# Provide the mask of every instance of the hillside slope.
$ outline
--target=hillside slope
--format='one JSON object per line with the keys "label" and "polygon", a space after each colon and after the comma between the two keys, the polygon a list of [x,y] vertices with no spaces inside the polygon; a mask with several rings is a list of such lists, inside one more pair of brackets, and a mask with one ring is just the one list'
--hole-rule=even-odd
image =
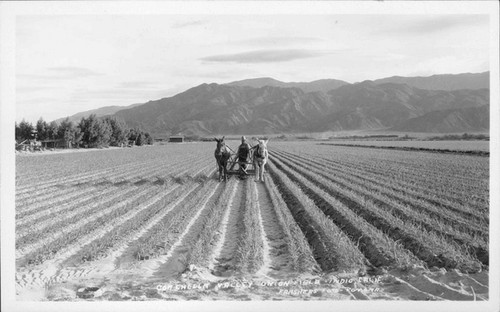
{"label": "hillside slope", "polygon": [[417,88],[431,90],[445,90],[450,91],[454,90],[467,89],[476,90],[478,89],[489,88],[489,72],[484,72],[482,73],[445,74],[439,75],[435,75],[428,77],[403,77],[397,76],[380,79],[373,81],[378,84],[389,83],[400,83],[409,85]]}
{"label": "hillside slope", "polygon": [[82,118],[85,118],[93,114],[94,114],[98,117],[106,116],[108,115],[112,115],[121,110],[135,107],[143,104],[141,103],[137,104],[133,104],[128,106],[107,106],[96,109],[80,112],[76,114],[66,117],[55,120],[55,121],[59,123],[67,118],[71,121],[75,123],[79,123]]}
{"label": "hillside slope", "polygon": [[[489,104],[489,93],[488,89],[447,91],[439,90],[422,90],[403,84],[388,83],[382,84],[367,81],[362,83],[342,86],[328,92],[305,92],[299,88],[265,86],[260,88],[212,84],[203,84],[172,97],[149,102],[132,108],[118,111],[115,115],[124,119],[130,126],[142,128],[153,133],[179,133],[205,135],[222,133],[247,134],[279,133],[286,132],[310,132],[331,130],[386,129],[403,125],[406,121],[438,111],[453,109],[476,108]],[[406,127],[407,131],[421,131],[422,126],[412,123]],[[448,129],[463,129],[464,125],[457,121]],[[478,130],[486,128],[490,125],[482,124],[475,126]]]}
{"label": "hillside slope", "polygon": [[441,133],[472,132],[489,130],[489,105],[485,105],[478,107],[472,107],[455,109],[451,109],[439,111],[434,111],[418,117],[412,118],[392,128],[391,130],[398,131],[428,132]]}
{"label": "hillside slope", "polygon": [[244,86],[256,88],[259,88],[267,86],[286,88],[298,88],[302,90],[307,93],[310,92],[314,92],[318,91],[325,92],[336,89],[341,86],[349,84],[349,83],[341,80],[331,79],[323,79],[310,82],[282,82],[268,77],[260,78],[250,79],[233,82],[226,84],[232,86]]}

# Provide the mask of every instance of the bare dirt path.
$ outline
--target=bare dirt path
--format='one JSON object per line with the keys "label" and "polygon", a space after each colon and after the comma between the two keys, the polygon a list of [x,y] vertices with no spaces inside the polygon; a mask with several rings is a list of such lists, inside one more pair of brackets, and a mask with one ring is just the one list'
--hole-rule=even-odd
{"label": "bare dirt path", "polygon": [[277,219],[277,216],[267,190],[264,184],[265,183],[252,181],[254,185],[255,191],[257,198],[257,206],[259,210],[260,223],[262,228],[264,247],[264,265],[261,272],[272,277],[277,277],[282,276],[288,271],[290,258],[288,252],[285,239],[285,235]]}
{"label": "bare dirt path", "polygon": [[214,243],[209,260],[207,267],[209,271],[213,271],[217,261],[216,259],[221,255],[228,231],[229,218],[231,214],[234,200],[236,195],[239,188],[240,181],[236,179],[232,187],[233,188],[230,195],[227,203],[225,203],[224,212],[220,225],[219,229],[217,231],[217,237]]}
{"label": "bare dirt path", "polygon": [[[127,213],[118,219],[112,221],[103,228],[99,228],[82,237],[75,243],[71,244],[59,251],[54,259],[47,261],[36,267],[27,267],[23,269],[18,269],[16,276],[16,280],[18,287],[23,288],[36,285],[40,286],[44,286],[51,282],[59,273],[61,263],[73,255],[76,254],[85,243],[95,240],[104,235],[114,227],[119,225],[132,218],[142,210],[146,209],[165,196],[173,190],[169,189],[166,193],[161,193],[153,197],[149,200],[145,202],[139,207]],[[111,209],[118,209],[119,206],[112,206]],[[87,272],[84,271],[79,273],[79,276]]]}
{"label": "bare dirt path", "polygon": [[145,261],[146,265],[141,266],[144,270],[144,276],[158,278],[163,280],[178,276],[186,269],[189,264],[186,262],[191,247],[192,249],[192,240],[203,226],[204,218],[205,213],[210,202],[214,200],[223,191],[223,184],[214,184],[213,189],[209,193],[198,205],[196,214],[192,217],[182,232],[166,254],[152,260]]}
{"label": "bare dirt path", "polygon": [[60,283],[75,277],[82,278],[99,278],[106,277],[111,281],[120,276],[124,277],[131,274],[127,270],[133,268],[134,258],[132,252],[134,244],[142,237],[147,235],[148,230],[159,222],[174,209],[179,205],[190,195],[196,190],[197,185],[193,185],[184,188],[184,193],[179,196],[165,207],[162,211],[149,221],[142,227],[132,232],[129,236],[125,237],[122,242],[109,251],[109,255],[104,258],[78,267],[74,267],[67,264],[63,263],[64,268],[60,270],[58,274],[52,279],[56,282]]}
{"label": "bare dirt path", "polygon": [[241,230],[243,227],[243,212],[245,200],[245,194],[243,193],[244,183],[238,181],[234,197],[228,211],[227,221],[223,222],[224,228],[220,243],[222,246],[217,254],[214,254],[214,258],[215,262],[208,267],[212,269],[212,274],[223,277],[232,276],[235,272],[235,261],[234,257],[238,246],[237,245],[239,235],[241,235]]}

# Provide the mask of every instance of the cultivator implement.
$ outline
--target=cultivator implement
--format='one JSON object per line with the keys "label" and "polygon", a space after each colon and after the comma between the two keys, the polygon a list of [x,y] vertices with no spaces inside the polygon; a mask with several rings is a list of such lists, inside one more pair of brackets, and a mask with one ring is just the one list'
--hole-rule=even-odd
{"label": "cultivator implement", "polygon": [[247,161],[240,161],[239,162],[237,153],[233,151],[230,147],[226,145],[226,146],[231,152],[231,156],[228,161],[228,167],[227,174],[229,175],[250,176],[254,176],[255,174],[255,167],[253,161],[252,162],[253,156],[251,152],[249,158],[251,160]]}

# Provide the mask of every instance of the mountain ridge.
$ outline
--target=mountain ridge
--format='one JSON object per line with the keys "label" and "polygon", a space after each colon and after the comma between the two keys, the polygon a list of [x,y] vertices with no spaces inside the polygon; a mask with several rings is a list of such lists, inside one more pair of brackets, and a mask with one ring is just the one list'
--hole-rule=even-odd
{"label": "mountain ridge", "polygon": [[442,74],[425,77],[409,77],[395,76],[374,80],[377,84],[390,82],[395,83],[404,83],[421,89],[434,90],[446,90],[448,91],[464,89],[478,89],[489,88],[489,71],[486,72],[478,73],[446,74]]}
{"label": "mountain ridge", "polygon": [[71,121],[75,123],[78,123],[81,119],[85,117],[86,118],[92,114],[94,114],[98,117],[102,117],[115,114],[118,111],[124,109],[132,108],[136,106],[142,105],[145,103],[135,103],[137,104],[133,104],[125,106],[106,106],[99,108],[86,111],[77,113],[73,115],[62,118],[61,118],[54,120],[54,121],[59,123],[67,118]]}
{"label": "mountain ridge", "polygon": [[[266,86],[259,88],[212,84],[203,84],[171,97],[149,102],[145,105],[117,112],[116,115],[132,125],[145,128],[153,133],[178,133],[204,135],[221,133],[244,134],[267,134],[289,132],[310,132],[370,129],[389,129],[408,120],[440,110],[474,108],[489,104],[489,93],[488,89],[447,91],[439,90],[423,90],[406,85],[392,83],[378,84],[368,81],[356,84],[346,85],[327,92],[305,92],[298,88],[287,88]],[[445,128],[449,132],[462,131],[462,127],[456,123],[454,127]],[[485,130],[483,125],[468,125],[467,129]]]}
{"label": "mountain ridge", "polygon": [[330,90],[335,89],[343,85],[349,84],[350,83],[341,80],[333,79],[324,79],[316,80],[309,82],[283,82],[270,77],[263,77],[261,78],[255,78],[231,82],[226,84],[233,86],[246,86],[251,87],[258,88],[266,86],[270,86],[286,88],[297,88],[301,89],[305,92],[310,92],[321,91],[326,92]]}
{"label": "mountain ridge", "polygon": [[286,87],[290,88],[292,87],[299,88],[306,92],[322,91],[325,92],[332,90],[344,85],[364,83],[370,81],[376,84],[395,83],[404,84],[421,89],[432,90],[445,90],[450,91],[462,89],[478,89],[489,88],[489,71],[477,73],[443,74],[437,74],[429,76],[418,76],[414,77],[394,76],[372,80],[365,80],[360,82],[350,83],[342,80],[334,79],[322,79],[309,82],[285,82],[269,77],[254,78],[230,82],[225,84],[230,85],[245,86],[257,88],[265,86]]}
{"label": "mountain ridge", "polygon": [[318,80],[311,83],[284,83],[270,77],[242,80],[224,84],[204,83],[172,96],[119,109],[112,114],[122,119],[131,127],[137,127],[155,134],[165,134],[208,135],[225,133],[232,134],[267,134],[354,130],[399,129],[403,131],[433,132],[438,130],[447,132],[476,131],[484,131],[489,128],[485,115],[489,115],[489,88],[476,88],[484,85],[484,78],[489,72],[473,75],[437,75],[431,76],[433,80],[440,79],[443,86],[456,86],[472,79],[469,88],[450,90],[423,89],[413,86],[414,80],[406,78],[405,83],[394,82],[394,77],[372,81],[368,80],[352,84],[334,79]]}

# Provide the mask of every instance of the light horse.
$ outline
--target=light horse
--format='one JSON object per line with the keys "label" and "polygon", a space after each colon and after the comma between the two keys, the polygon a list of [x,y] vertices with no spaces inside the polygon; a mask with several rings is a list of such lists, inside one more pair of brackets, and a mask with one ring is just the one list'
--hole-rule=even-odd
{"label": "light horse", "polygon": [[217,143],[217,147],[214,153],[216,160],[219,172],[219,181],[223,181],[221,180],[227,181],[227,167],[228,161],[231,156],[230,152],[226,146],[224,140],[224,136],[220,139],[214,138]]}
{"label": "light horse", "polygon": [[256,177],[255,182],[262,181],[263,183],[264,179],[265,166],[266,164],[268,159],[268,155],[267,144],[269,140],[258,140],[258,144],[256,145],[254,150],[253,153],[253,159],[255,170]]}

